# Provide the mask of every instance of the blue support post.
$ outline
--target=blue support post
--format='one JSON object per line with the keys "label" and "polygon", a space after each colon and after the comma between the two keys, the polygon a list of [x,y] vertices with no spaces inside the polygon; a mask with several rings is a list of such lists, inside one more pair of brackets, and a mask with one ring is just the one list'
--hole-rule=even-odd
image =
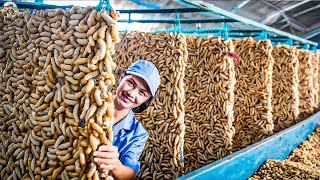
{"label": "blue support post", "polygon": [[181,33],[181,29],[180,22],[179,14],[180,13],[176,12],[175,11],[176,19],[175,29],[177,33]]}
{"label": "blue support post", "polygon": [[228,24],[224,23],[221,34],[221,37],[226,40],[227,39],[229,38],[229,29],[230,29]]}
{"label": "blue support post", "polygon": [[[131,24],[132,25],[131,13],[128,14],[128,19],[127,24],[126,33],[131,32],[132,32]],[[128,32],[128,28],[129,26],[129,30]]]}

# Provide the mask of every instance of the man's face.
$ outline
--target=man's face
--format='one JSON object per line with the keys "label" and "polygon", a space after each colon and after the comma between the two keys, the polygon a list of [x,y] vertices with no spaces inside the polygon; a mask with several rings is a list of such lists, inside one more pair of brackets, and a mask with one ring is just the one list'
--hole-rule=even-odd
{"label": "man's face", "polygon": [[115,102],[114,100],[115,106],[119,107],[120,108],[130,109],[135,108],[139,106],[143,103],[150,98],[151,94],[149,88],[147,84],[142,78],[132,75],[127,75],[122,78],[120,83],[117,89],[116,93]]}

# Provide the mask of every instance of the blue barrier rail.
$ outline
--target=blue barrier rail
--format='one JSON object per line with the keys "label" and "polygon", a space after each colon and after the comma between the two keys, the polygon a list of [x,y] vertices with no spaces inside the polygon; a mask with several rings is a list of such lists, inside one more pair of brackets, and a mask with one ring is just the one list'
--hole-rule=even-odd
{"label": "blue barrier rail", "polygon": [[320,111],[305,120],[267,138],[239,151],[234,153],[219,160],[211,164],[194,171],[182,177],[178,178],[178,180],[198,180],[202,179],[225,180],[244,180],[252,176],[266,160],[272,159],[275,160],[281,160],[286,159],[288,155],[302,143],[313,132],[318,125],[320,121]]}

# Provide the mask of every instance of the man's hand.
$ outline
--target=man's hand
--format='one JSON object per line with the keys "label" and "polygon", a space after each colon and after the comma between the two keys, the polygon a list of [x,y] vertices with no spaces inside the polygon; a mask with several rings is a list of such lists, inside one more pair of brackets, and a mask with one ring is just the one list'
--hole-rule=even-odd
{"label": "man's hand", "polygon": [[110,170],[114,170],[122,165],[122,164],[119,159],[119,157],[118,148],[115,146],[111,146],[103,145],[99,147],[98,150],[93,153],[94,157],[94,161],[101,169]]}

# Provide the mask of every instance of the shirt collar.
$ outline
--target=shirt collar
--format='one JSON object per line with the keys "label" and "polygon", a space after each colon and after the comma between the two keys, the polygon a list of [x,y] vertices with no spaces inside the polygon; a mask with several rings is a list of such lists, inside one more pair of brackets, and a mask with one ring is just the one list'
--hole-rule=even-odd
{"label": "shirt collar", "polygon": [[134,123],[135,119],[135,117],[131,109],[128,114],[123,120],[125,120],[123,127],[123,129],[130,130],[131,130],[132,124]]}
{"label": "shirt collar", "polygon": [[134,123],[135,119],[135,117],[131,109],[128,114],[126,116],[113,126],[113,130],[117,132],[118,132],[122,129],[129,130],[131,130],[132,124]]}

